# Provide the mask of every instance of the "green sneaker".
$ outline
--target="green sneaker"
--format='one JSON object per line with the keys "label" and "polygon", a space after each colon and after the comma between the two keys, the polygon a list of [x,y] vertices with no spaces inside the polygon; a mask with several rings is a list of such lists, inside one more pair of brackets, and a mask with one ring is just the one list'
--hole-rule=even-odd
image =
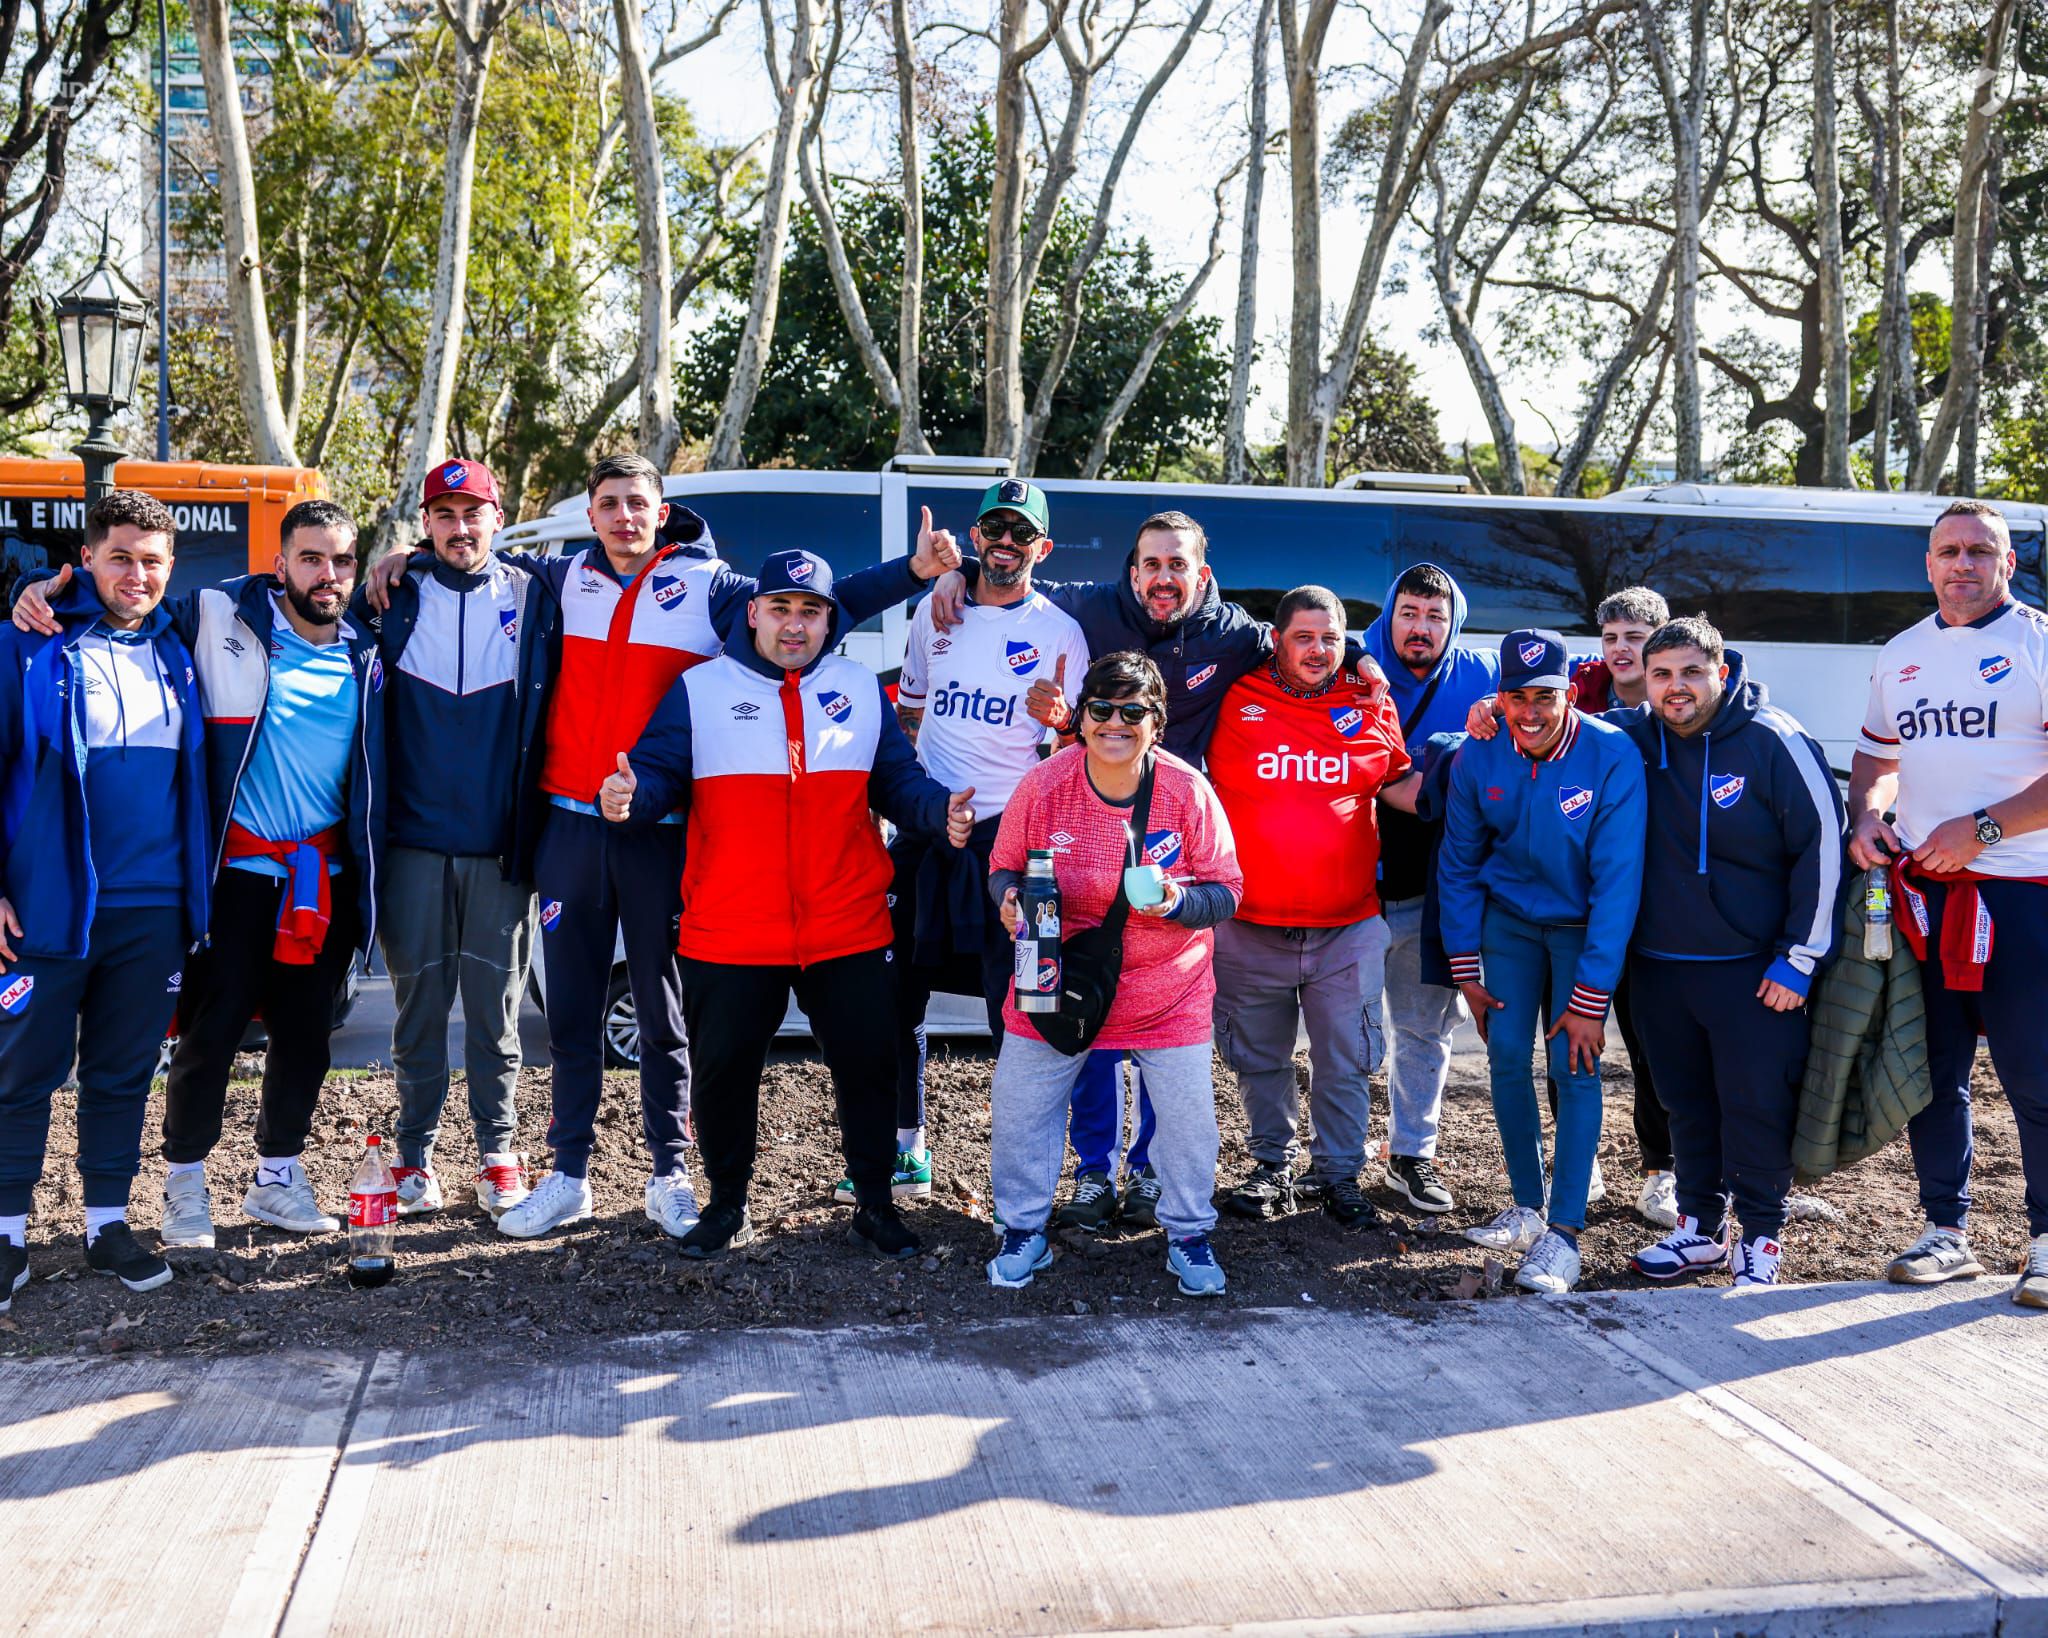
{"label": "green sneaker", "polygon": [[[930,1151],[920,1154],[908,1151],[899,1151],[891,1181],[891,1198],[929,1197],[932,1191]],[[850,1178],[843,1177],[834,1187],[832,1197],[836,1204],[851,1206],[857,1204],[854,1187]]]}

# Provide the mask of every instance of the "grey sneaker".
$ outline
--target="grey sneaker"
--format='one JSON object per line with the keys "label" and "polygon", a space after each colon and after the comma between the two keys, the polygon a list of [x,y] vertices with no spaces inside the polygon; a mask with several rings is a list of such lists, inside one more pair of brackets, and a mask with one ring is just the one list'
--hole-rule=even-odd
{"label": "grey sneaker", "polygon": [[1581,1255],[1576,1246],[1563,1235],[1553,1230],[1546,1230],[1532,1247],[1514,1276],[1516,1286],[1536,1293],[1556,1295],[1568,1293],[1576,1284],[1582,1272]]}
{"label": "grey sneaker", "polygon": [[1031,1284],[1036,1274],[1051,1266],[1054,1257],[1043,1230],[1004,1229],[997,1254],[986,1265],[990,1285],[1006,1289],[1021,1289]]}
{"label": "grey sneaker", "polygon": [[1225,1198],[1222,1208],[1233,1215],[1258,1221],[1291,1214],[1295,1208],[1295,1182],[1290,1168],[1284,1163],[1259,1162],[1240,1184]]}
{"label": "grey sneaker", "polygon": [[340,1231],[340,1220],[321,1211],[311,1184],[302,1168],[294,1165],[283,1177],[270,1169],[260,1167],[244,1198],[243,1209],[249,1216],[294,1233],[307,1234]]}
{"label": "grey sneaker", "polygon": [[1209,1297],[1223,1294],[1226,1287],[1225,1276],[1206,1234],[1170,1241],[1166,1261],[1168,1270],[1176,1276],[1180,1294],[1192,1297]]}
{"label": "grey sneaker", "polygon": [[1069,1199],[1055,1215],[1055,1226],[1077,1228],[1089,1233],[1098,1233],[1108,1228],[1115,1219],[1118,1208],[1117,1193],[1107,1173],[1095,1171],[1078,1174]]}
{"label": "grey sneaker", "polygon": [[1161,1196],[1161,1186],[1153,1169],[1149,1165],[1126,1177],[1121,1213],[1122,1224],[1127,1228],[1152,1229],[1158,1226],[1157,1211]]}
{"label": "grey sneaker", "polygon": [[165,1248],[215,1248],[216,1233],[210,1210],[210,1195],[202,1172],[171,1173],[166,1180],[160,1239]]}
{"label": "grey sneaker", "polygon": [[2048,1309],[2048,1232],[2033,1238],[2030,1243],[2025,1264],[2013,1292],[2013,1299],[2016,1304],[2035,1308]]}
{"label": "grey sneaker", "polygon": [[1929,1223],[1919,1239],[1888,1266],[1886,1278],[1894,1283],[1922,1285],[1935,1284],[1961,1278],[1973,1278],[1984,1273],[1963,1233]]}

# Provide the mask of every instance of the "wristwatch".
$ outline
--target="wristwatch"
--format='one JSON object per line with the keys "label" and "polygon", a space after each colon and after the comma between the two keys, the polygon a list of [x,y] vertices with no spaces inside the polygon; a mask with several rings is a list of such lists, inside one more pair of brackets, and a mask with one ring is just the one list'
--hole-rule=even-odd
{"label": "wristwatch", "polygon": [[1994,845],[2001,841],[2004,833],[2001,824],[1984,809],[1978,809],[1973,816],[1975,823],[1975,835],[1980,844],[1986,847]]}

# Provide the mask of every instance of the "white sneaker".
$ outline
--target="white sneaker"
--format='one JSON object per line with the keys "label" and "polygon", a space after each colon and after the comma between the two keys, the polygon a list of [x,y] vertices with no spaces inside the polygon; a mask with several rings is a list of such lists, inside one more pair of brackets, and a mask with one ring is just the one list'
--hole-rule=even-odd
{"label": "white sneaker", "polygon": [[213,1249],[216,1243],[215,1227],[210,1212],[210,1196],[202,1171],[172,1173],[167,1177],[160,1238],[165,1247]]}
{"label": "white sneaker", "polygon": [[1587,1194],[1587,1206],[1598,1204],[1605,1200],[1607,1191],[1600,1163],[1596,1154],[1592,1163]]}
{"label": "white sneaker", "polygon": [[1572,1290],[1581,1275],[1581,1257],[1578,1248],[1557,1231],[1546,1231],[1533,1245],[1515,1275],[1515,1284],[1523,1289],[1542,1294],[1565,1294]]}
{"label": "white sneaker", "polygon": [[444,1201],[439,1179],[430,1167],[412,1167],[400,1166],[393,1169],[397,1186],[398,1212],[403,1217],[424,1215],[443,1209]]}
{"label": "white sneaker", "polygon": [[474,1178],[477,1205],[494,1219],[501,1218],[505,1212],[528,1198],[530,1190],[525,1178],[524,1155],[506,1152],[496,1152],[483,1155],[481,1168]]}
{"label": "white sneaker", "polygon": [[1733,1254],[1736,1287],[1754,1287],[1773,1286],[1778,1283],[1781,1260],[1780,1244],[1777,1240],[1762,1235],[1736,1243]]}
{"label": "white sneaker", "polygon": [[1963,1233],[1928,1223],[1920,1239],[1891,1263],[1887,1270],[1887,1279],[1894,1283],[1935,1284],[1954,1279],[1976,1277],[1983,1272]]}
{"label": "white sneaker", "polygon": [[1517,1205],[1510,1207],[1488,1223],[1468,1228],[1462,1232],[1467,1240],[1487,1249],[1505,1253],[1520,1253],[1529,1250],[1546,1233],[1547,1224],[1541,1213]]}
{"label": "white sneaker", "polygon": [[1672,1231],[1659,1241],[1631,1257],[1631,1268],[1649,1279],[1667,1282],[1728,1267],[1730,1253],[1728,1234],[1725,1224],[1718,1238],[1703,1235],[1698,1219],[1688,1215],[1681,1215]]}
{"label": "white sneaker", "polygon": [[650,1179],[645,1186],[645,1208],[647,1217],[672,1238],[680,1238],[698,1223],[701,1215],[690,1177],[685,1169],[664,1176]]}
{"label": "white sneaker", "polygon": [[593,1214],[593,1197],[587,1179],[570,1177],[557,1171],[551,1172],[518,1204],[505,1211],[496,1221],[501,1233],[518,1238],[534,1238],[559,1228],[590,1219]]}
{"label": "white sneaker", "polygon": [[1675,1173],[1664,1170],[1654,1170],[1645,1174],[1636,1208],[1639,1215],[1654,1226],[1669,1230],[1678,1227],[1680,1216],[1676,1195]]}
{"label": "white sneaker", "polygon": [[310,1181],[301,1167],[295,1164],[282,1176],[270,1169],[260,1167],[243,1200],[243,1210],[250,1216],[279,1228],[301,1234],[337,1232],[343,1227],[339,1219],[321,1211]]}

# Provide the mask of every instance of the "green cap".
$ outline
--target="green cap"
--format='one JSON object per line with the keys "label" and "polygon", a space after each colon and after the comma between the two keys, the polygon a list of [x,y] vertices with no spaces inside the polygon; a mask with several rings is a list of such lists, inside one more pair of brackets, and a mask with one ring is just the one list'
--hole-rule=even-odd
{"label": "green cap", "polygon": [[992,485],[984,492],[975,521],[995,510],[1008,510],[1016,512],[1032,521],[1044,534],[1050,532],[1048,503],[1043,491],[1032,483],[1010,477]]}

